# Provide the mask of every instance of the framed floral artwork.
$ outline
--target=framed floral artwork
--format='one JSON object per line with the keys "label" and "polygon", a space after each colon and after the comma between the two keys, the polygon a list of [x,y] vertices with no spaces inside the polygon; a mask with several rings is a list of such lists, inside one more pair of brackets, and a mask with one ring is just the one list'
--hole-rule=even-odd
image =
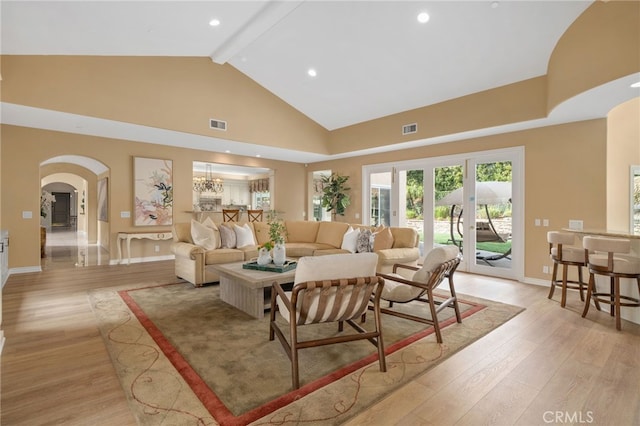
{"label": "framed floral artwork", "polygon": [[173,184],[172,161],[170,160],[145,158],[141,157],[134,157],[134,203],[135,209],[134,222],[135,226],[171,225],[173,216]]}

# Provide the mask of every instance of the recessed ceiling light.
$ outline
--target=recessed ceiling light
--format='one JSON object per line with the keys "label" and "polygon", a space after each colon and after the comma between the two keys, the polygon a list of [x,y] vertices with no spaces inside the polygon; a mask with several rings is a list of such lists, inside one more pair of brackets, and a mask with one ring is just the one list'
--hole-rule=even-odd
{"label": "recessed ceiling light", "polygon": [[256,157],[259,158],[261,157],[261,154],[256,154]]}
{"label": "recessed ceiling light", "polygon": [[221,23],[222,22],[218,19],[214,18],[209,21],[209,25],[215,27],[215,26],[219,26]]}
{"label": "recessed ceiling light", "polygon": [[231,151],[229,150],[225,150],[225,153],[231,153]]}
{"label": "recessed ceiling light", "polygon": [[423,23],[425,23],[429,21],[430,17],[428,13],[426,12],[422,12],[418,14],[417,18],[418,22]]}
{"label": "recessed ceiling light", "polygon": [[630,87],[635,88],[640,88],[640,81],[632,84],[631,85]]}
{"label": "recessed ceiling light", "polygon": [[308,68],[307,74],[312,77],[316,77],[317,75],[317,71],[315,69],[311,68],[309,70]]}
{"label": "recessed ceiling light", "polygon": [[491,7],[495,9],[496,8],[499,6],[499,2],[498,1],[494,1],[491,3]]}

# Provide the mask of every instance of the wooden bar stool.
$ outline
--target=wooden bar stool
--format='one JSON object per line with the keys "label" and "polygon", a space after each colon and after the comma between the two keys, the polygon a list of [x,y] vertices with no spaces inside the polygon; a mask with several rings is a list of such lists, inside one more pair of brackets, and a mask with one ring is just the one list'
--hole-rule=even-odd
{"label": "wooden bar stool", "polygon": [[240,210],[238,209],[224,209],[222,210],[223,216],[223,221],[226,222],[235,222],[239,221]]}
{"label": "wooden bar stool", "polygon": [[[547,232],[547,238],[549,245],[549,255],[553,262],[553,267],[550,290],[548,297],[550,300],[553,296],[556,285],[561,286],[562,290],[561,303],[561,307],[565,307],[566,301],[567,288],[572,289],[578,289],[580,293],[580,299],[584,302],[584,291],[587,287],[587,283],[583,279],[582,267],[586,265],[584,249],[576,247],[568,247],[575,243],[575,235],[556,231]],[[578,281],[568,279],[568,270],[569,266],[573,266],[577,267],[578,277]],[[559,264],[562,266],[562,278],[560,281],[557,277]]]}
{"label": "wooden bar stool", "polygon": [[[620,278],[636,279],[640,294],[640,258],[627,255],[631,250],[631,241],[626,239],[584,236],[583,243],[590,276],[585,306],[582,317],[587,316],[592,296],[596,307],[600,311],[600,303],[610,304],[611,308],[611,315],[616,317],[616,329],[621,331],[621,314],[620,310],[621,306],[632,307],[640,307],[640,299],[620,294]],[[610,285],[610,292],[599,292],[596,287],[595,276],[598,275],[609,277]]]}
{"label": "wooden bar stool", "polygon": [[257,210],[247,210],[248,217],[248,221],[251,222],[261,222],[263,219],[263,212],[262,208]]}

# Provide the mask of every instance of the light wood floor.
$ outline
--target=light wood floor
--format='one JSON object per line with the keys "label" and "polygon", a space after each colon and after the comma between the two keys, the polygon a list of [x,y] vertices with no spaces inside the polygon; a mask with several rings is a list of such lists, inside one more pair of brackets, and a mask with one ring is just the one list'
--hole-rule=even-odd
{"label": "light wood floor", "polygon": [[[616,332],[613,319],[607,314],[590,311],[587,320],[580,317],[582,306],[576,293],[570,293],[567,309],[560,308],[557,294],[555,300],[547,300],[547,288],[461,273],[456,276],[457,291],[526,307],[525,311],[503,326],[453,356],[348,423],[352,425],[479,425],[483,424],[506,425],[584,424],[611,425],[640,425],[640,326],[624,321],[622,332]],[[165,283],[174,281],[172,260],[123,266],[66,266],[46,267],[42,273],[11,275],[3,291],[3,329],[7,338],[1,359],[1,425],[135,425],[88,303],[86,290],[133,283]]]}

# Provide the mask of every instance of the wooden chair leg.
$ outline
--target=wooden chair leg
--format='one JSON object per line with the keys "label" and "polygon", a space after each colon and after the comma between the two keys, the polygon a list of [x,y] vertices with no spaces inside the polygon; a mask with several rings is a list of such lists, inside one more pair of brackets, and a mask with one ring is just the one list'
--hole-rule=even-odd
{"label": "wooden chair leg", "polygon": [[558,264],[554,261],[553,267],[551,280],[550,291],[548,297],[550,299],[552,299],[554,293],[557,277],[557,270]]}
{"label": "wooden chair leg", "polygon": [[579,285],[578,283],[580,295],[581,302],[585,300],[584,291],[584,287],[585,285],[583,279],[583,270],[582,266],[578,265],[578,277]]}
{"label": "wooden chair leg", "polygon": [[432,291],[430,289],[427,293],[429,299],[428,303],[430,308],[431,315],[438,343],[443,343],[441,332],[439,325],[436,309]]}
{"label": "wooden chair leg", "polygon": [[[616,330],[621,330],[621,312],[620,281],[620,277],[615,277],[614,281],[615,301]],[[613,312],[613,306],[611,310]]]}
{"label": "wooden chair leg", "polygon": [[[586,299],[584,309],[582,315],[583,319],[587,314],[590,306],[590,302],[592,294],[595,284],[594,274],[590,272],[589,284],[588,282]],[[596,299],[598,298],[593,298]]]}
{"label": "wooden chair leg", "polygon": [[562,274],[561,303],[561,307],[565,307],[566,303],[567,288],[568,272],[568,266],[566,263],[562,265]]}

